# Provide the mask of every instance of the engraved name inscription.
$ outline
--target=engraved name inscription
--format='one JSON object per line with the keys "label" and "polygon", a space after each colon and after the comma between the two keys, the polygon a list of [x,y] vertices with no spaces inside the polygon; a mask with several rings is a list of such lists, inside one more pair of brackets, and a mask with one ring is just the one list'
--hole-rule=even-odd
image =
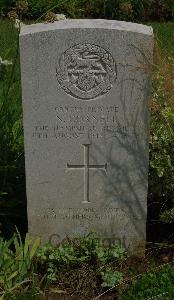
{"label": "engraved name inscription", "polygon": [[124,122],[120,123],[118,116],[119,110],[117,106],[103,106],[92,105],[76,106],[71,106],[62,105],[60,106],[56,106],[53,111],[52,120],[51,124],[45,124],[39,123],[39,125],[36,124],[33,129],[32,134],[33,138],[42,139],[78,139],[82,137],[88,137],[89,140],[114,137],[120,136],[123,138],[127,138],[133,134],[133,128],[124,125]]}
{"label": "engraved name inscription", "polygon": [[108,92],[111,88],[117,76],[116,64],[113,58],[110,53],[100,46],[95,45],[87,43],[85,44],[79,44],[72,47],[64,52],[60,58],[58,66],[56,69],[56,73],[57,79],[60,85],[66,93],[75,98],[85,100],[95,99],[96,97],[101,96]]}

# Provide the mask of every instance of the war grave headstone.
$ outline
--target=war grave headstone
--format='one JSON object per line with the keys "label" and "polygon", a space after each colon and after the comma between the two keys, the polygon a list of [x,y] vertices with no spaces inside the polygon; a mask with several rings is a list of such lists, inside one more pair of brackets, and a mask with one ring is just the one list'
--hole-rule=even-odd
{"label": "war grave headstone", "polygon": [[22,30],[20,36],[20,44],[23,102],[23,110],[26,174],[29,232],[34,235],[41,236],[42,240],[59,243],[67,237],[72,238],[89,234],[94,229],[104,240],[122,243],[130,252],[143,251],[146,237],[147,196],[148,178],[149,111],[149,105],[151,86],[151,70],[153,47],[153,32],[151,27],[127,22],[102,20],[65,20],[49,24],[40,24],[25,26]]}

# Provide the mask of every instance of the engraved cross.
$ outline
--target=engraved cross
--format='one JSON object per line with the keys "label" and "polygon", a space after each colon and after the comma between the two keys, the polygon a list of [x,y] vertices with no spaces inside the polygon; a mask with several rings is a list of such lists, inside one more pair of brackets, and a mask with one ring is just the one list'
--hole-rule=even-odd
{"label": "engraved cross", "polygon": [[90,165],[89,162],[89,148],[90,144],[83,144],[84,148],[84,164],[80,165],[71,165],[67,163],[67,167],[68,169],[77,170],[84,170],[84,201],[81,203],[89,203],[89,170],[92,169],[97,169],[104,170],[106,173],[107,169],[107,163],[103,165]]}

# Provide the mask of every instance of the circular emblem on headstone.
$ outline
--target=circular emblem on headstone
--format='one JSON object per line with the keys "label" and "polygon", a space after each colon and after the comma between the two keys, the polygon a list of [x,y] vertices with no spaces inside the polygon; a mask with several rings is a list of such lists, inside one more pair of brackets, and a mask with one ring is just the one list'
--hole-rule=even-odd
{"label": "circular emblem on headstone", "polygon": [[87,44],[79,44],[72,47],[65,51],[60,58],[59,63],[56,70],[57,79],[60,85],[64,90],[65,92],[73,97],[84,100],[88,100],[93,99],[106,93],[111,89],[114,82],[117,76],[117,71],[116,64],[113,58],[110,53],[103,48],[95,45],[86,43]]}

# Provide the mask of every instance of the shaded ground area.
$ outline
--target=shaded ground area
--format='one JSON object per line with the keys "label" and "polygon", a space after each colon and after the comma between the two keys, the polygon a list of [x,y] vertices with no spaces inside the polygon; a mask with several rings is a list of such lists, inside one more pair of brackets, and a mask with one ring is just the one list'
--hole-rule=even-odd
{"label": "shaded ground area", "polygon": [[[70,300],[77,300],[75,299],[84,300],[94,299],[109,300],[113,300],[122,299],[121,294],[134,282],[140,278],[142,274],[145,274],[155,270],[158,272],[166,265],[173,263],[174,259],[174,245],[169,248],[167,244],[165,249],[164,245],[161,249],[158,244],[153,246],[153,247],[149,245],[149,247],[146,252],[146,257],[139,257],[133,256],[129,257],[124,261],[120,263],[120,271],[122,271],[124,275],[124,281],[119,285],[114,288],[107,288],[101,290],[101,285],[95,281],[96,278],[92,276],[90,267],[83,278],[84,269],[79,270],[78,277],[78,283],[75,277],[73,282],[73,277],[67,277],[67,281],[63,280],[62,284],[58,284],[57,289],[66,290],[68,294],[64,295],[58,295],[51,293],[40,300],[64,300],[62,299]],[[87,296],[81,296],[81,292],[84,293],[86,292]],[[79,286],[78,286],[81,282],[81,288],[78,292]],[[56,286],[51,287],[56,289]]]}

